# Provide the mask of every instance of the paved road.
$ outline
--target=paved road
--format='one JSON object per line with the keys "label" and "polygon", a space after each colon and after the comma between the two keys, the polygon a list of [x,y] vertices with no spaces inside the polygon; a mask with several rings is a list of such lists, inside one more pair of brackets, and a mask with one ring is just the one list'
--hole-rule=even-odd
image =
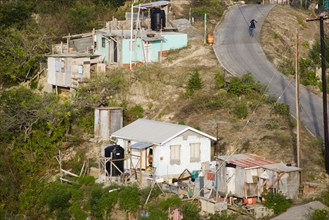
{"label": "paved road", "polygon": [[[219,61],[223,67],[233,75],[241,74],[252,73],[255,79],[268,86],[268,90],[270,94],[278,98],[278,101],[289,105],[291,114],[295,117],[296,113],[295,88],[295,82],[291,80],[275,69],[273,65],[268,61],[261,47],[259,39],[259,32],[265,18],[274,5],[236,5],[227,12],[223,21],[215,30],[215,35],[214,50]],[[301,115],[301,119],[304,125],[316,136],[324,137],[323,132],[323,118],[322,99],[314,94],[307,91],[304,87],[300,87]],[[255,37],[250,37],[248,33],[248,24],[251,19],[258,20]]]}

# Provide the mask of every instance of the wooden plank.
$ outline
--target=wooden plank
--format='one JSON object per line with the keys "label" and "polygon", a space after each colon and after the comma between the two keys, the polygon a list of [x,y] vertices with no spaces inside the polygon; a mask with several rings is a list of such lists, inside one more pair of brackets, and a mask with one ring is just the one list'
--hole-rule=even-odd
{"label": "wooden plank", "polygon": [[63,169],[61,169],[62,172],[69,175],[76,177],[80,177],[79,176],[73,173]]}

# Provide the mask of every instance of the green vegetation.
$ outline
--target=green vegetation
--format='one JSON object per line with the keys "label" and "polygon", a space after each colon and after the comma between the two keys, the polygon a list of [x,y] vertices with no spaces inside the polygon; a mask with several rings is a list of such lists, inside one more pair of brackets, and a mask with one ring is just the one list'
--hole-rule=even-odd
{"label": "green vegetation", "polygon": [[199,72],[198,70],[194,70],[189,79],[188,82],[186,90],[186,95],[189,96],[193,95],[196,90],[200,90],[202,87],[202,83]]}
{"label": "green vegetation", "polygon": [[195,1],[191,2],[191,16],[202,21],[203,21],[204,14],[207,14],[209,19],[218,19],[222,16],[225,9],[225,3],[221,1],[211,0],[193,0]]}
{"label": "green vegetation", "polygon": [[322,195],[318,198],[316,199],[320,201],[327,206],[329,206],[329,190],[325,191],[327,192],[322,193]]}
{"label": "green vegetation", "polygon": [[292,203],[292,201],[288,199],[283,195],[279,193],[277,195],[271,192],[266,195],[265,196],[265,207],[272,209],[273,209],[274,213],[275,214],[277,215],[284,212],[289,208],[291,207]]}
{"label": "green vegetation", "polygon": [[[301,84],[305,85],[306,86],[314,86],[322,90],[322,85],[321,81],[316,75],[316,68],[320,68],[321,66],[321,47],[320,42],[318,39],[312,46],[309,51],[308,57],[299,59],[299,68],[300,80]],[[283,73],[288,76],[291,75],[295,75],[295,65],[293,61],[291,59],[285,58],[278,65],[278,69]],[[325,56],[325,62],[328,63],[329,61],[329,53],[326,49]],[[329,37],[325,37],[325,45],[328,45],[329,41]],[[306,48],[310,48],[307,42],[303,42],[303,46]],[[328,81],[327,84],[329,85]],[[328,91],[326,92],[329,92],[329,88]]]}
{"label": "green vegetation", "polygon": [[234,213],[229,213],[225,211],[222,211],[224,212],[213,214],[214,215],[210,214],[208,219],[211,220],[236,220],[238,218],[238,214]]}
{"label": "green vegetation", "polygon": [[85,32],[91,32],[92,28],[98,27],[105,19],[109,20],[116,15],[118,7],[124,4],[125,0],[71,0],[67,1],[61,0],[38,1],[28,0],[18,0],[16,1],[2,1],[0,4],[0,32],[1,36],[0,43],[0,87],[7,87],[31,80],[39,72],[39,63],[45,60],[45,56],[50,50],[50,45],[55,42],[53,40],[64,35]]}
{"label": "green vegetation", "polygon": [[317,209],[313,210],[307,217],[308,217],[308,220],[325,220],[329,219],[329,213],[328,209]]}

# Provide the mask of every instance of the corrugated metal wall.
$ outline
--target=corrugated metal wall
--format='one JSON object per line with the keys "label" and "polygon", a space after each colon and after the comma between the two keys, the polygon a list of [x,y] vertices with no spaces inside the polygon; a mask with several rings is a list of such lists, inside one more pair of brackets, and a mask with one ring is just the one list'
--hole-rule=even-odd
{"label": "corrugated metal wall", "polygon": [[103,140],[109,140],[112,133],[122,128],[123,126],[123,113],[122,108],[105,107],[95,108],[95,115],[94,120],[95,118],[94,125],[94,129],[95,137],[99,138]]}

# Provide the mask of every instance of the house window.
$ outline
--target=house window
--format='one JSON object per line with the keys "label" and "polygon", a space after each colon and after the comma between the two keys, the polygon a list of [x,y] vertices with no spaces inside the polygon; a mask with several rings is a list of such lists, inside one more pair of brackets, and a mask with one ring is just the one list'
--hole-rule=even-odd
{"label": "house window", "polygon": [[105,39],[106,41],[105,37],[102,37],[102,47],[105,48]]}
{"label": "house window", "polygon": [[83,67],[84,66],[80,65],[78,67],[78,73],[81,79],[83,76]]}
{"label": "house window", "polygon": [[55,70],[56,72],[60,72],[61,70],[61,62],[59,58],[56,58],[55,61]]}
{"label": "house window", "polygon": [[170,148],[170,164],[175,164],[179,165],[180,163],[180,150],[181,146],[179,145],[171,145]]}
{"label": "house window", "polygon": [[190,146],[190,162],[200,162],[200,143],[191,143]]}
{"label": "house window", "polygon": [[65,72],[65,61],[63,57],[61,60],[61,72],[65,73],[63,72]]}

